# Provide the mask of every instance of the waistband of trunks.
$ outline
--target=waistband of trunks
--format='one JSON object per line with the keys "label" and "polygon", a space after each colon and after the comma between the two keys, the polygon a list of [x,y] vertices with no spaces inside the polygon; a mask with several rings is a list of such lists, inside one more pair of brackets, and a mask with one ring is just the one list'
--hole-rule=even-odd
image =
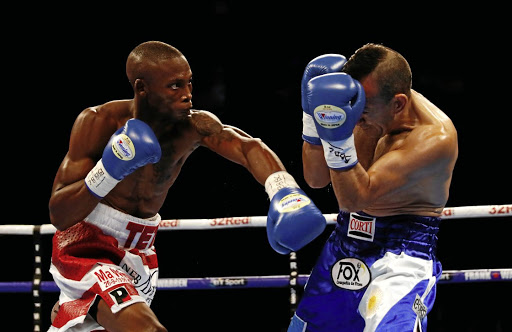
{"label": "waistband of trunks", "polygon": [[395,249],[395,251],[418,251],[428,255],[435,254],[438,237],[437,239],[441,218],[415,215],[400,215],[381,217],[372,216],[363,212],[352,213],[341,211],[338,216],[338,225],[337,229],[338,235],[346,248],[357,251],[379,248]]}
{"label": "waistband of trunks", "polygon": [[84,220],[88,223],[96,226],[101,229],[104,234],[114,237],[118,242],[120,247],[127,249],[135,248],[140,249],[148,249],[154,241],[161,218],[159,214],[147,219],[138,218],[127,214],[106,205],[99,203],[96,207]]}
{"label": "waistband of trunks", "polygon": [[120,222],[122,223],[128,221],[136,222],[136,223],[144,225],[149,225],[153,226],[158,225],[161,220],[161,216],[158,214],[150,218],[142,219],[144,218],[138,218],[120,211],[104,204],[100,203],[95,207],[95,209],[84,219],[89,222],[92,223],[100,219],[102,223],[106,219],[110,219],[114,222]]}

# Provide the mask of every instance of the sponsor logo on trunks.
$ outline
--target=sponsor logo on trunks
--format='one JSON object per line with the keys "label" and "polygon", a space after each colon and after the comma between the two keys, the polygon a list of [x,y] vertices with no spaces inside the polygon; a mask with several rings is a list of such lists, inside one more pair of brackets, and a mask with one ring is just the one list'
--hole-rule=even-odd
{"label": "sponsor logo on trunks", "polygon": [[375,220],[377,219],[372,217],[362,216],[351,212],[348,227],[347,236],[350,237],[366,241],[374,242],[373,241],[375,233]]}
{"label": "sponsor logo on trunks", "polygon": [[112,150],[115,156],[120,159],[127,161],[133,159],[135,155],[135,149],[133,144],[131,140],[127,135],[123,134],[119,134],[113,139],[112,144]]}
{"label": "sponsor logo on trunks", "polygon": [[417,315],[420,319],[422,319],[427,316],[427,308],[423,303],[419,295],[417,294],[416,293],[416,297],[412,307],[413,310]]}
{"label": "sponsor logo on trunks", "polygon": [[298,210],[305,206],[309,205],[311,202],[309,198],[301,194],[294,193],[296,194],[291,194],[287,195],[280,200],[278,207],[278,212],[283,213],[290,212]]}
{"label": "sponsor logo on trunks", "polygon": [[103,291],[114,286],[121,284],[127,283],[131,284],[132,280],[127,274],[122,271],[106,266],[99,266],[94,273],[100,287]]}
{"label": "sponsor logo on trunks", "polygon": [[365,287],[370,283],[371,279],[371,273],[367,265],[362,261],[356,258],[346,258],[339,260],[332,266],[331,271],[332,280],[336,286],[343,289],[354,290],[359,290]]}
{"label": "sponsor logo on trunks", "polygon": [[331,129],[339,127],[345,122],[347,118],[346,114],[344,110],[334,105],[325,104],[319,106],[315,108],[314,113],[315,120],[324,128]]}
{"label": "sponsor logo on trunks", "polygon": [[143,250],[147,249],[152,247],[154,243],[158,228],[157,226],[144,225],[129,221],[125,228],[129,231],[127,239],[123,246],[125,248],[135,248]]}
{"label": "sponsor logo on trunks", "polygon": [[119,305],[120,305],[131,300],[132,299],[125,287],[121,286],[109,292],[109,294],[114,301]]}
{"label": "sponsor logo on trunks", "polygon": [[[135,268],[131,267],[125,263],[121,266],[133,279],[133,283],[135,287],[138,291],[141,296],[142,294],[145,299],[147,303],[150,304],[154,296],[156,289],[153,285],[152,281],[156,271],[152,272],[150,276],[144,271],[142,275],[137,272]],[[156,281],[157,276],[155,276]]]}

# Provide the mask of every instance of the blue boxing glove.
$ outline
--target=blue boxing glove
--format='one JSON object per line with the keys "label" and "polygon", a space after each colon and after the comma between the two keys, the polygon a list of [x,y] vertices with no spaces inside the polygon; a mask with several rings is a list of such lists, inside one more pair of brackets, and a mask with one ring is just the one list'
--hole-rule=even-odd
{"label": "blue boxing glove", "polygon": [[307,92],[308,112],[314,118],[317,131],[321,140],[324,151],[324,156],[329,167],[333,169],[343,170],[352,168],[356,165],[358,161],[354,143],[353,130],[361,116],[365,106],[365,93],[361,84],[346,73],[331,73],[316,77],[310,80],[307,87]]}
{"label": "blue boxing glove", "polygon": [[136,119],[129,119],[123,127],[119,129],[113,134],[105,148],[102,157],[88,174],[85,179],[86,186],[94,195],[100,198],[104,197],[125,177],[137,169],[150,163],[155,163],[159,161],[161,157],[161,149],[158,140],[150,127],[143,121]]}
{"label": "blue boxing glove", "polygon": [[329,73],[338,72],[340,73],[347,60],[343,55],[337,54],[325,54],[315,58],[309,62],[304,71],[301,84],[301,101],[303,112],[303,129],[302,136],[303,140],[311,144],[317,145],[321,145],[321,142],[315,127],[314,121],[310,114],[309,115],[307,96],[307,85],[310,80],[315,77]]}
{"label": "blue boxing glove", "polygon": [[277,252],[281,254],[287,254],[293,251],[297,251],[313,240],[324,231],[326,224],[325,218],[321,212],[299,187],[292,176],[288,173],[284,171],[279,171],[269,176],[265,183],[265,188],[271,200],[267,220],[267,234],[268,240],[272,248]]}

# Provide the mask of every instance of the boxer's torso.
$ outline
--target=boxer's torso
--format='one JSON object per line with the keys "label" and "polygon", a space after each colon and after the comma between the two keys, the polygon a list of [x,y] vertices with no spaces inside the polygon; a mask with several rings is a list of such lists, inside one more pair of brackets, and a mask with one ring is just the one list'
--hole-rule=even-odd
{"label": "boxer's torso", "polygon": [[[198,111],[192,111],[188,119],[165,126],[160,123],[156,125],[147,123],[153,128],[158,139],[162,150],[162,158],[155,164],[149,164],[136,170],[127,176],[103,199],[103,203],[128,214],[142,218],[147,218],[157,214],[164,202],[168,192],[178,176],[184,163],[189,156],[200,144],[201,140],[208,132],[199,125],[209,113]],[[110,112],[119,119],[121,126],[131,115],[131,101],[124,100],[111,102],[98,107],[99,111]]]}
{"label": "boxer's torso", "polygon": [[[401,214],[411,214],[427,216],[439,216],[447,202],[452,173],[457,155],[457,149],[454,149],[451,158],[434,160],[429,166],[416,172],[414,178],[408,179],[409,183],[395,191],[381,197],[373,204],[364,210],[366,213],[377,216],[387,216]],[[450,119],[440,110],[419,93],[412,91],[412,106],[418,117],[417,122],[410,130],[389,133],[379,140],[374,152],[373,163],[384,155],[395,150],[404,149],[414,149],[422,143],[422,135],[443,135],[456,142],[456,131]],[[446,144],[452,144],[447,140]]]}

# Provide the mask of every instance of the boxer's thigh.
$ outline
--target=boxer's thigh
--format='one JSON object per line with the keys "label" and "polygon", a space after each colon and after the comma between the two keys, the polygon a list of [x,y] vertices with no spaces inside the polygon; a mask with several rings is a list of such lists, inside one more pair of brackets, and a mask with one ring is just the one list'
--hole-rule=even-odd
{"label": "boxer's thigh", "polygon": [[100,299],[97,306],[97,313],[96,318],[98,323],[110,332],[125,331],[123,332],[134,331],[167,331],[165,329],[149,306],[144,302],[140,302],[134,303],[122,309],[118,312],[114,314],[104,300]]}

